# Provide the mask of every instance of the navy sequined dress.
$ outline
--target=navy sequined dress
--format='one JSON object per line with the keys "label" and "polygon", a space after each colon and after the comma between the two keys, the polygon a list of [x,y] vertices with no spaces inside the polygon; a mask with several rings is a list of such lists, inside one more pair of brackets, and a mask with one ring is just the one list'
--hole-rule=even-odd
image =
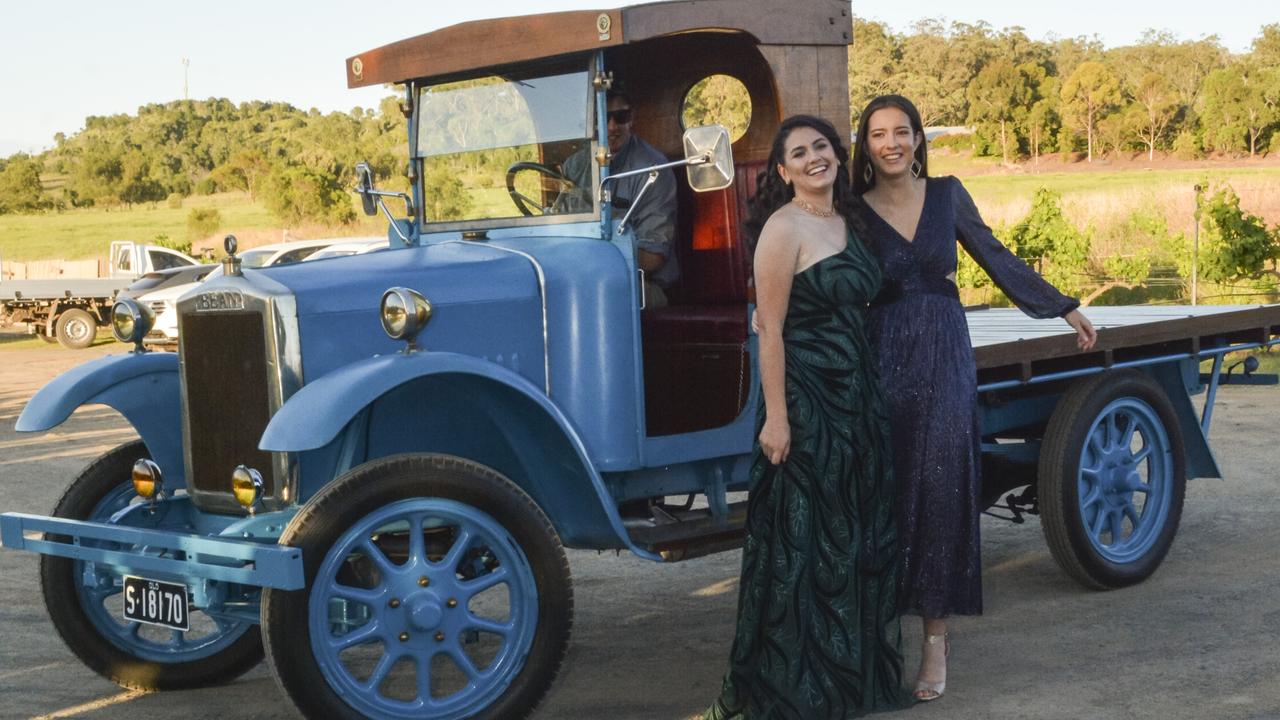
{"label": "navy sequined dress", "polygon": [[979,520],[980,508],[980,439],[976,395],[976,369],[965,316],[955,284],[946,277],[957,269],[957,240],[1016,305],[1033,318],[1063,316],[1078,306],[1078,302],[1061,294],[995,238],[961,183],[953,177],[928,178],[925,199],[915,236],[910,242],[864,203],[866,234],[882,268],[883,286],[869,315],[868,331],[880,364],[880,375],[889,405],[898,493],[902,565],[899,606],[902,611],[931,618],[982,614]]}

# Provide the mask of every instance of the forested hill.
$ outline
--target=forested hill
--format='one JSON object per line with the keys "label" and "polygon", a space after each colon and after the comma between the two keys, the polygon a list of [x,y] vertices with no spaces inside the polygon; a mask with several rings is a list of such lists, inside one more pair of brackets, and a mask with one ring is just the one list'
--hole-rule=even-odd
{"label": "forested hill", "polygon": [[[225,99],[172,102],[142,106],[135,115],[89,116],[83,130],[69,137],[57,134],[54,148],[34,158],[19,154],[9,158],[0,176],[0,212],[83,206],[106,206],[161,201],[173,194],[188,195],[238,189],[263,198],[282,219],[304,218],[337,223],[350,219],[350,204],[346,189],[357,161],[369,160],[383,184],[393,186],[404,173],[406,150],[405,121],[394,97],[387,97],[378,111],[355,108],[351,112],[323,114],[273,102],[247,102],[237,105]],[[36,177],[43,176],[44,193]]]}
{"label": "forested hill", "polygon": [[[1116,151],[1141,151],[1193,158],[1207,154],[1250,155],[1273,150],[1280,125],[1280,23],[1262,26],[1250,52],[1232,56],[1214,37],[1189,41],[1150,31],[1134,46],[1108,49],[1087,38],[1032,40],[1019,27],[995,31],[990,26],[922,21],[907,33],[893,33],[879,23],[856,20],[850,58],[850,100],[854,115],[874,95],[895,91],[914,99],[928,125],[970,125],[978,129],[972,145],[977,153],[1002,156],[1006,162],[1050,152],[1079,153],[1085,160]],[[56,135],[56,146],[38,156],[16,155],[0,161],[0,214],[143,203],[226,190],[244,190],[261,200],[284,223],[307,219],[337,225],[353,217],[348,193],[355,161],[369,159],[383,186],[403,188],[406,150],[405,122],[394,97],[387,97],[379,109],[323,114],[273,102],[177,101],[140,107],[137,114],[87,118],[85,129],[69,137]],[[730,126],[744,122],[749,106],[731,83],[700,83],[696,105],[709,119]]]}
{"label": "forested hill", "polygon": [[1249,53],[1233,57],[1213,36],[1199,40],[1180,40],[1166,33],[1147,31],[1136,45],[1106,49],[1094,38],[1032,40],[1018,27],[995,31],[987,24],[942,23],[930,20],[918,23],[910,33],[894,34],[880,23],[856,21],[850,56],[850,93],[854,114],[879,93],[900,93],[914,100],[926,125],[972,125],[978,129],[977,150],[981,154],[1004,155],[1005,159],[1055,151],[1082,152],[1089,156],[1120,150],[1171,152],[1191,159],[1204,153],[1252,155],[1267,150],[1280,123],[1280,24],[1262,25]]}

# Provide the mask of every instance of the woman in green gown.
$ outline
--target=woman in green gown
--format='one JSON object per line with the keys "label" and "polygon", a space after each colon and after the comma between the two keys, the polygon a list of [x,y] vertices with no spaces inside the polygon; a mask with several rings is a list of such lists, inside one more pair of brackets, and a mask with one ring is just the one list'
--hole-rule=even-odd
{"label": "woman in green gown", "polygon": [[867,305],[880,289],[879,266],[861,242],[846,167],[848,154],[833,126],[817,117],[795,116],[783,121],[753,202],[748,231],[757,238],[754,260],[760,369],[763,394],[747,521],[736,633],[721,696],[704,714],[705,720],[838,720],[909,705],[912,699],[903,686],[901,644],[896,605],[898,566],[893,467],[885,406],[864,327]]}

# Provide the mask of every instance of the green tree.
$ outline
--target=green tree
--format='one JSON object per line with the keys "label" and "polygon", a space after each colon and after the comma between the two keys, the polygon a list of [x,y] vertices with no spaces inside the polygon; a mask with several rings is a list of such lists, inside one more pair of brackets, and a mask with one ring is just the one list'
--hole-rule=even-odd
{"label": "green tree", "polygon": [[1097,122],[1121,99],[1119,81],[1102,62],[1087,61],[1078,65],[1062,86],[1061,95],[1064,113],[1071,117],[1087,137],[1087,161],[1092,162]]}
{"label": "green tree", "polygon": [[1250,118],[1256,114],[1261,101],[1255,88],[1249,83],[1243,65],[1238,64],[1211,72],[1205,79],[1203,120],[1204,128],[1204,143],[1206,148],[1224,152],[1239,152],[1249,148],[1251,135]]}
{"label": "green tree", "polygon": [[896,39],[882,23],[864,20],[855,17],[853,21],[853,39],[848,56],[849,78],[850,116],[852,127],[857,128],[861,110],[875,97],[896,91],[899,56]]}
{"label": "green tree", "polygon": [[0,214],[33,212],[48,206],[43,196],[43,189],[40,177],[40,164],[26,154],[17,154],[9,158],[0,171]]}
{"label": "green tree", "polygon": [[1157,144],[1161,141],[1176,113],[1178,107],[1175,95],[1167,80],[1162,76],[1153,72],[1147,72],[1131,90],[1135,104],[1129,112],[1133,113],[1129,124],[1134,130],[1138,138],[1147,145],[1149,160],[1154,160],[1154,151]]}
{"label": "green tree", "polygon": [[1016,128],[1022,124],[1034,101],[1033,79],[1006,59],[997,59],[984,67],[968,86],[967,95],[969,103],[968,122],[988,130],[997,137],[1000,144],[1003,162],[1007,165],[1010,161],[1009,151],[1011,144],[1016,150],[1018,142]]}
{"label": "green tree", "polygon": [[300,165],[278,167],[265,179],[263,197],[268,209],[281,221],[292,224],[308,221],[330,224],[347,224],[355,219],[351,198],[346,189],[332,173]]}
{"label": "green tree", "polygon": [[1260,67],[1280,67],[1280,23],[1272,23],[1263,26],[1260,31],[1259,36],[1253,40],[1249,61]]}
{"label": "green tree", "polygon": [[744,133],[750,123],[752,108],[748,91],[740,81],[728,75],[716,74],[699,81],[688,92],[682,115],[685,128],[715,123],[722,125],[729,130],[730,137],[736,140]]}

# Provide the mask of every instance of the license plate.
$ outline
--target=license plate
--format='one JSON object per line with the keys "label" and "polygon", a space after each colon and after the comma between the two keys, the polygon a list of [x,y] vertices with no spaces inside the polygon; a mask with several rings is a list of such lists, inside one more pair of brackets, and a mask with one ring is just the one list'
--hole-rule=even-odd
{"label": "license plate", "polygon": [[124,619],[184,631],[189,629],[187,588],[183,585],[163,582],[127,575],[124,579]]}

